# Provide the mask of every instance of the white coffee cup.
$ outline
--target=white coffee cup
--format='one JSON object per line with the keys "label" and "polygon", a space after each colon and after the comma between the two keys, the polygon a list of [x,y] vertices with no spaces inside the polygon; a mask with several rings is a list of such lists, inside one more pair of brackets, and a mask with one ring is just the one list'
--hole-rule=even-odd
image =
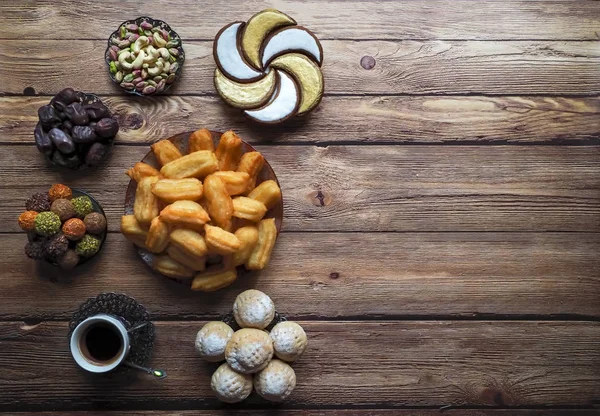
{"label": "white coffee cup", "polygon": [[71,353],[76,363],[83,369],[89,372],[96,373],[105,373],[115,369],[125,361],[130,349],[130,339],[126,328],[120,320],[112,316],[105,314],[99,314],[88,318],[81,322],[75,329],[70,338],[70,347]]}

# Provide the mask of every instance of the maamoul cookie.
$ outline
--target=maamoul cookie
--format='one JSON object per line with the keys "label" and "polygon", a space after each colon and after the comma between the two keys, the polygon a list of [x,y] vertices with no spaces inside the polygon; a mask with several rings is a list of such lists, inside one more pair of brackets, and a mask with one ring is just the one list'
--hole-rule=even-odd
{"label": "maamoul cookie", "polygon": [[266,367],[268,363],[272,358],[274,353],[273,344],[269,334],[263,330],[250,328],[244,328],[235,332],[227,344],[225,351],[225,358],[227,362],[234,370],[244,374],[252,374]]}
{"label": "maamoul cookie", "polygon": [[232,336],[234,332],[226,323],[219,321],[214,321],[206,324],[197,334],[195,344],[195,348],[201,357],[210,362],[217,362],[225,359],[225,347]]}
{"label": "maamoul cookie", "polygon": [[258,394],[267,400],[277,402],[285,400],[292,392],[296,384],[296,378],[294,370],[286,363],[277,359],[273,359],[266,368],[255,375],[254,380],[254,387]]}
{"label": "maamoul cookie", "polygon": [[275,305],[269,296],[259,290],[250,289],[239,294],[236,299],[233,306],[233,312],[236,322],[243,328],[252,328],[263,329],[267,327],[273,319],[275,314]]}
{"label": "maamoul cookie", "polygon": [[253,385],[252,377],[249,375],[243,374],[233,371],[227,363],[224,363],[216,370],[211,379],[211,387],[219,400],[228,403],[236,403],[242,401],[250,395]]}
{"label": "maamoul cookie", "polygon": [[276,356],[282,360],[292,362],[298,359],[304,352],[307,346],[307,338],[306,334],[301,326],[295,322],[289,321],[283,321],[274,326],[270,333],[273,343]]}

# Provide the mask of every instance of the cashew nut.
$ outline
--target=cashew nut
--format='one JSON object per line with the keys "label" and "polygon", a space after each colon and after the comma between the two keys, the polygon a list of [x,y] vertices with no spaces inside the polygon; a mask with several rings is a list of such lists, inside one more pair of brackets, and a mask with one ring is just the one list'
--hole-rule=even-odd
{"label": "cashew nut", "polygon": [[159,48],[158,51],[162,57],[163,58],[166,60],[170,58],[170,54],[167,48],[162,47],[164,48]]}
{"label": "cashew nut", "polygon": [[153,77],[162,73],[163,69],[163,65],[162,61],[157,61],[155,64],[155,66],[151,68],[148,68],[148,74]]}
{"label": "cashew nut", "polygon": [[148,37],[144,36],[140,36],[134,43],[133,48],[133,52],[137,52],[136,53],[140,52],[141,49],[149,44],[148,39]]}
{"label": "cashew nut", "polygon": [[131,57],[131,53],[129,52],[124,52],[126,53],[121,53],[118,58],[118,60],[119,64],[122,69],[131,70],[133,67],[132,63],[125,61]]}
{"label": "cashew nut", "polygon": [[142,67],[145,56],[145,53],[142,49],[141,51],[140,49],[139,54],[132,63],[132,67],[135,69],[141,69]]}
{"label": "cashew nut", "polygon": [[146,53],[146,57],[145,57],[143,62],[146,63],[152,63],[156,61],[160,55],[158,51],[151,45],[148,45],[144,50]]}
{"label": "cashew nut", "polygon": [[158,32],[155,32],[153,36],[154,40],[154,41],[159,48],[161,48],[165,46],[167,42],[163,38]]}
{"label": "cashew nut", "polygon": [[169,61],[167,60],[164,65],[163,71],[168,73],[171,65]]}

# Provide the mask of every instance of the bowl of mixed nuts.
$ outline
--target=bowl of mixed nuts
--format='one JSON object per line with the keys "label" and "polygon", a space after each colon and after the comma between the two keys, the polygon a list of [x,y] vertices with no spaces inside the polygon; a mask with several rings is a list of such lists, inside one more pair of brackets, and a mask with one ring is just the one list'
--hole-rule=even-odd
{"label": "bowl of mixed nuts", "polygon": [[136,19],[124,21],[109,37],[105,57],[111,79],[129,93],[144,96],[164,92],[179,78],[185,59],[181,38],[165,22],[147,17],[140,17]]}

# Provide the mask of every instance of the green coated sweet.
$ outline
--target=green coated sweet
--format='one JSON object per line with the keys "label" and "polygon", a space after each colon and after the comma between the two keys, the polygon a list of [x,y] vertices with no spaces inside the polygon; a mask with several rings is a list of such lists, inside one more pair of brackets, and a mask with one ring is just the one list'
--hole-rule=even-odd
{"label": "green coated sweet", "polygon": [[90,198],[86,196],[78,196],[80,197],[72,198],[71,202],[75,210],[77,217],[83,218],[89,213],[93,212],[93,206],[92,202]]}
{"label": "green coated sweet", "polygon": [[45,237],[53,235],[59,232],[61,227],[61,221],[58,215],[53,212],[48,211],[39,213],[35,218],[34,223],[34,228],[37,234]]}
{"label": "green coated sweet", "polygon": [[101,241],[98,239],[88,234],[86,234],[77,244],[75,250],[77,254],[83,257],[90,257],[96,254],[99,250]]}

